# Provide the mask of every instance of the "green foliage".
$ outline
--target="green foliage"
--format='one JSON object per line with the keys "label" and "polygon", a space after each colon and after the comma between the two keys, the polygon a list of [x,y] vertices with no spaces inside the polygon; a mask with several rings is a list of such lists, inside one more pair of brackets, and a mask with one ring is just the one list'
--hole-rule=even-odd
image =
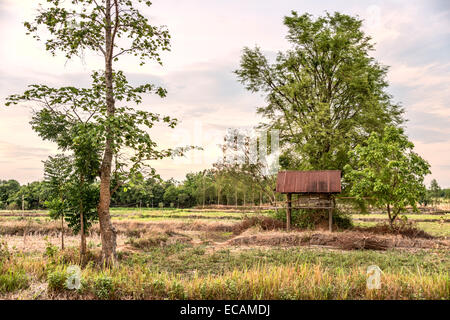
{"label": "green foliage", "polygon": [[436,179],[434,179],[431,181],[430,188],[430,192],[432,197],[439,197],[441,196],[441,192],[442,190],[438,183],[437,183]]}
{"label": "green foliage", "polygon": [[[61,150],[70,150],[79,153],[80,157],[96,156],[106,147],[105,143],[111,142],[112,152],[116,155],[123,149],[127,149],[130,156],[121,155],[115,159],[115,178],[117,183],[126,167],[130,173],[137,173],[144,166],[144,161],[158,159],[176,154],[180,155],[189,148],[182,148],[162,150],[158,149],[146,129],[152,128],[155,122],[161,121],[173,128],[178,120],[146,111],[134,109],[126,104],[133,103],[137,105],[142,102],[142,94],[153,93],[163,97],[167,94],[165,89],[149,84],[134,87],[129,85],[123,71],[111,71],[112,91],[115,103],[122,103],[114,107],[114,112],[105,107],[105,98],[108,94],[106,70],[92,72],[92,86],[88,88],[65,87],[51,88],[45,85],[31,85],[30,89],[19,95],[11,95],[7,100],[6,105],[15,104],[21,101],[33,101],[43,107],[35,113],[31,122],[33,128],[43,139],[56,142]],[[97,6],[91,1],[77,1],[76,5],[68,7],[55,0],[51,0],[45,10],[41,10],[33,23],[26,22],[25,26],[36,39],[40,40],[40,26],[46,27],[50,34],[46,42],[46,49],[54,54],[58,51],[65,52],[68,58],[80,54],[86,49],[102,52],[106,59],[115,59],[124,54],[132,54],[139,57],[142,63],[147,59],[155,59],[160,63],[159,50],[168,50],[170,37],[165,27],[155,27],[148,24],[148,19],[141,15],[131,2],[122,0],[112,1],[113,10],[110,24],[107,28],[112,28],[116,39],[128,40],[129,48],[122,48],[112,39],[108,40],[109,35],[103,32],[106,27],[104,19],[106,10],[103,5]],[[100,160],[96,166],[91,166],[93,175],[98,175],[100,167]],[[97,152],[90,152],[86,145],[90,145]],[[118,49],[117,53],[111,56],[114,49]],[[111,40],[112,48],[106,47]]]}
{"label": "green foliage", "polygon": [[10,250],[9,252],[8,244],[5,240],[1,239],[0,240],[0,264],[5,260],[9,259],[9,258],[11,255]]}
{"label": "green foliage", "polygon": [[63,200],[55,198],[47,201],[46,200],[45,205],[49,210],[49,214],[50,218],[54,220],[59,219],[64,216],[67,209],[66,204]]}
{"label": "green foliage", "polygon": [[51,155],[44,163],[44,181],[50,194],[51,198],[59,198],[64,191],[65,184],[68,182],[73,172],[73,167],[72,158],[63,154],[59,154],[53,157]]}
{"label": "green foliage", "polygon": [[24,210],[35,209],[41,209],[44,207],[44,203],[48,198],[48,191],[46,187],[45,183],[37,181],[32,182],[21,186],[16,180],[2,181],[0,180],[0,199],[2,199],[3,207],[9,210],[14,210],[21,209],[23,204]]}
{"label": "green foliage", "polygon": [[[85,50],[91,50],[108,56],[107,45],[111,38],[111,33],[116,38],[121,40],[119,45],[114,43],[113,49],[117,49],[117,53],[109,57],[115,60],[121,55],[126,54],[138,56],[143,65],[147,59],[154,59],[161,64],[160,51],[170,50],[170,35],[165,27],[158,27],[150,25],[147,20],[135,7],[133,2],[128,0],[107,1],[99,4],[94,0],[79,0],[71,7],[58,0],[48,0],[45,10],[40,10],[33,22],[25,22],[24,25],[27,29],[27,34],[32,34],[34,39],[41,40],[42,31],[40,27],[44,26],[50,34],[49,38],[45,40],[46,50],[55,55],[59,51],[64,53],[68,59],[83,54]],[[137,0],[137,1],[151,7],[151,1]],[[105,21],[105,12],[109,12],[111,21]],[[104,32],[107,26],[110,34]],[[108,3],[110,7],[105,10]]]}
{"label": "green foliage", "polygon": [[99,166],[100,160],[97,142],[88,133],[89,131],[87,126],[82,125],[77,127],[78,131],[76,136],[68,147],[73,152],[73,156],[66,156],[61,154],[44,161],[44,172],[45,182],[50,195],[50,200],[45,202],[51,218],[56,219],[63,217],[68,223],[69,228],[76,234],[81,230],[81,220],[80,213],[83,213],[83,220],[85,233],[88,231],[93,221],[97,220],[97,214],[96,209],[98,202],[98,196],[99,192],[98,187],[94,182],[97,174],[94,170]]}
{"label": "green foliage", "polygon": [[187,298],[183,284],[178,281],[174,280],[171,284],[168,294],[170,299],[181,299],[179,300],[185,299]]}
{"label": "green foliage", "polygon": [[437,182],[436,179],[433,179],[430,184],[430,188],[427,193],[430,199],[429,200],[435,205],[440,202],[440,198],[445,196],[445,191],[443,191]]}
{"label": "green foliage", "polygon": [[68,275],[67,274],[64,270],[56,270],[54,271],[49,273],[47,277],[48,286],[48,290],[58,292],[62,291],[66,289],[66,283]]}
{"label": "green foliage", "polygon": [[0,180],[0,199],[1,209],[5,209],[12,200],[14,195],[20,190],[20,185],[18,181],[10,179],[12,180]]}
{"label": "green foliage", "polygon": [[29,279],[25,272],[21,271],[17,271],[9,270],[8,272],[0,274],[0,293],[4,293],[13,292],[18,290],[25,289],[29,287]]}
{"label": "green foliage", "polygon": [[349,194],[361,202],[367,201],[367,196],[375,206],[387,208],[391,225],[395,219],[407,206],[411,206],[415,209],[418,202],[426,191],[423,181],[425,176],[430,173],[430,165],[416,153],[412,151],[414,146],[408,139],[402,128],[386,127],[383,134],[372,133],[365,145],[359,145],[348,154],[352,162],[344,168],[346,172],[345,180],[349,187]]}
{"label": "green foliage", "polygon": [[[172,128],[176,125],[176,119],[141,110],[136,110],[128,104],[142,104],[142,94],[154,93],[161,97],[166,95],[165,89],[149,84],[134,87],[129,84],[123,72],[114,69],[113,65],[122,55],[132,55],[139,58],[141,66],[148,60],[155,60],[161,64],[160,52],[170,49],[170,36],[166,28],[151,25],[136,7],[136,2],[128,0],[106,0],[99,3],[94,0],[85,0],[73,1],[69,4],[56,0],[48,0],[45,6],[41,6],[33,21],[25,21],[24,25],[28,32],[38,41],[44,33],[46,50],[55,55],[60,51],[69,59],[75,56],[84,56],[86,50],[102,55],[104,59],[104,70],[92,72],[92,84],[90,88],[78,88],[70,86],[58,88],[51,88],[45,85],[31,85],[30,89],[21,94],[8,96],[6,105],[32,101],[41,107],[36,111],[31,122],[33,129],[45,140],[56,142],[60,150],[74,152],[74,161],[81,184],[91,182],[100,175],[101,189],[98,211],[109,221],[109,206],[112,192],[132,176],[144,168],[150,168],[150,172],[154,173],[148,161],[175,155],[181,155],[191,147],[161,150],[151,138],[147,130],[160,120]],[[111,261],[115,259],[115,235],[110,224],[101,226],[102,239],[105,258]],[[138,2],[150,7],[151,2],[139,0]]]}
{"label": "green foliage", "polygon": [[100,275],[95,279],[94,288],[94,292],[96,296],[100,299],[107,300],[105,299],[110,299],[114,293],[114,285],[113,280],[111,277],[104,275]]}
{"label": "green foliage", "polygon": [[50,242],[47,240],[46,239],[46,243],[45,254],[46,256],[52,259],[54,259],[56,258],[59,251],[58,247],[54,245]]}
{"label": "green foliage", "polygon": [[164,202],[169,203],[176,203],[177,201],[178,195],[178,191],[176,187],[174,186],[169,186],[169,188],[167,188],[164,194]]}
{"label": "green foliage", "polygon": [[[293,209],[291,213],[291,225],[303,229],[310,229],[314,230],[317,226],[326,224],[328,227],[328,210],[313,210]],[[337,209],[333,210],[333,225],[340,229],[347,229],[352,228],[353,224],[350,216],[344,212]],[[286,212],[283,208],[272,213],[273,217],[281,221],[286,222]]]}
{"label": "green foliage", "polygon": [[93,222],[98,219],[97,208],[99,197],[99,188],[97,184],[91,183],[90,184],[84,183],[80,183],[79,179],[75,179],[68,185],[67,202],[67,211],[65,219],[68,223],[68,225],[76,235],[81,231],[81,225],[80,212],[83,212],[84,231],[86,235]]}
{"label": "green foliage", "polygon": [[285,17],[284,23],[288,30],[287,38],[292,46],[290,50],[278,53],[274,63],[270,63],[258,47],[254,49],[244,48],[239,70],[235,71],[240,82],[244,84],[248,91],[265,93],[267,105],[258,109],[258,113],[268,121],[259,125],[263,128],[280,130],[280,146],[283,153],[280,158],[281,166],[288,169],[342,169],[348,162],[348,151],[367,139],[372,131],[381,132],[385,125],[402,123],[402,111],[400,107],[392,103],[390,95],[386,91],[388,84],[386,80],[387,68],[375,61],[369,54],[373,47],[368,36],[362,30],[362,20],[341,13],[327,14],[314,20],[310,14],[298,15],[294,10],[290,16]]}

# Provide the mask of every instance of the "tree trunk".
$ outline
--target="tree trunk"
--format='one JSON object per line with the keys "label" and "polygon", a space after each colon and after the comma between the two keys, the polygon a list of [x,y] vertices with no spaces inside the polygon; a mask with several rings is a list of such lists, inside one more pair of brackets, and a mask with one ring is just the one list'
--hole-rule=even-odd
{"label": "tree trunk", "polygon": [[[85,263],[86,251],[86,243],[84,225],[84,211],[83,202],[81,201],[79,206],[80,212],[80,233],[81,237],[80,248],[80,264],[82,267]],[[84,179],[82,175],[80,181],[80,186],[83,191],[84,185]]]}
{"label": "tree trunk", "polygon": [[206,207],[205,206],[205,199],[206,195],[205,184],[205,178],[203,175],[203,199],[202,208]]}
{"label": "tree trunk", "polygon": [[86,259],[86,240],[84,226],[84,218],[83,207],[81,203],[80,208],[80,232],[81,236],[80,251],[80,264],[82,267],[85,263]]}
{"label": "tree trunk", "polygon": [[[108,265],[115,264],[116,260],[116,233],[112,225],[109,209],[111,198],[111,194],[110,185],[113,154],[112,143],[113,145],[113,133],[110,127],[106,127],[106,133],[105,148],[100,171],[100,198],[98,208],[99,223],[100,227],[102,246],[102,261]],[[106,51],[105,62],[105,74],[106,100],[107,118],[113,117],[115,113],[115,103],[113,89],[113,77],[112,60],[113,44],[111,22],[111,0],[106,0],[105,11],[105,17],[107,26],[105,33],[105,47]]]}
{"label": "tree trunk", "polygon": [[393,219],[391,213],[390,206],[391,205],[387,204],[387,209],[388,213],[389,221],[391,228],[393,228]]}
{"label": "tree trunk", "polygon": [[286,217],[286,231],[288,232],[290,231],[291,221],[291,215],[292,199],[292,195],[291,193],[287,193],[287,200]]}
{"label": "tree trunk", "polygon": [[61,249],[64,250],[64,216],[62,213],[61,218]]}

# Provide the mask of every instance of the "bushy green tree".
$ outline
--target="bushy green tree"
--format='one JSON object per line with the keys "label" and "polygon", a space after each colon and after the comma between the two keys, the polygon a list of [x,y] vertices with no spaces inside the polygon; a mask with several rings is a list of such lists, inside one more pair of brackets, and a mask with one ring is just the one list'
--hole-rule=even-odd
{"label": "bushy green tree", "polygon": [[9,180],[0,180],[0,201],[1,207],[2,209],[6,209],[8,205],[12,200],[14,202],[13,197],[20,189],[20,185],[18,181],[11,179]]}
{"label": "bushy green tree", "polygon": [[178,203],[178,199],[179,191],[177,187],[178,186],[172,185],[165,190],[163,198],[166,205],[171,206],[175,205]]}
{"label": "bushy green tree", "polygon": [[391,227],[397,217],[408,206],[412,206],[415,210],[418,200],[427,192],[423,182],[425,176],[430,173],[430,166],[427,161],[421,158],[417,153],[413,152],[414,145],[408,139],[404,133],[403,129],[390,126],[385,128],[383,134],[372,133],[366,144],[357,146],[354,150],[349,152],[350,163],[345,168],[346,175],[344,180],[350,185],[349,194],[362,202],[370,198],[375,205],[386,208]]}
{"label": "bushy green tree", "polygon": [[61,223],[61,249],[64,249],[64,222],[65,214],[67,211],[67,202],[68,184],[73,174],[73,165],[71,157],[61,154],[59,154],[53,157],[51,155],[44,163],[44,182],[49,193],[49,199],[44,203],[49,210],[50,217],[55,220],[60,219]]}
{"label": "bushy green tree", "polygon": [[[59,147],[72,153],[70,157],[61,155],[51,158],[44,163],[46,183],[51,193],[51,199],[48,203],[51,214],[65,219],[75,234],[80,234],[80,263],[84,264],[86,255],[86,235],[93,221],[98,220],[97,209],[99,198],[98,194],[99,190],[96,184],[97,171],[101,161],[101,142],[98,137],[95,124],[75,119],[68,121],[56,131],[51,126],[46,129],[44,125],[48,119],[36,114],[33,118],[33,123],[43,135],[47,135],[59,143]],[[70,113],[64,118],[70,120]]]}
{"label": "bushy green tree", "polygon": [[270,63],[259,48],[244,48],[240,63],[240,68],[236,71],[239,81],[244,84],[247,90],[264,94],[266,98],[266,104],[256,111],[266,119],[259,127],[267,129],[278,129],[280,133],[280,145],[281,149],[280,164],[283,168],[300,170],[341,169],[348,163],[348,151],[366,140],[372,132],[381,133],[386,125],[402,123],[402,109],[391,101],[391,97],[386,90],[388,84],[386,80],[387,68],[379,63],[369,54],[373,49],[371,38],[362,31],[362,20],[341,13],[327,14],[315,19],[309,14],[300,15],[293,11],[291,15],[284,18],[284,23],[288,30],[287,40],[291,43],[291,49],[277,54],[275,63]]}
{"label": "bushy green tree", "polygon": [[18,192],[17,192],[9,199],[13,202],[17,203],[19,207],[26,209],[42,209],[47,198],[47,191],[43,182],[39,181],[34,181],[29,183],[28,183],[21,186]]}
{"label": "bushy green tree", "polygon": [[432,179],[431,183],[430,184],[430,188],[429,190],[431,199],[433,203],[434,204],[439,203],[439,199],[442,195],[442,190],[438,183],[436,179]]}

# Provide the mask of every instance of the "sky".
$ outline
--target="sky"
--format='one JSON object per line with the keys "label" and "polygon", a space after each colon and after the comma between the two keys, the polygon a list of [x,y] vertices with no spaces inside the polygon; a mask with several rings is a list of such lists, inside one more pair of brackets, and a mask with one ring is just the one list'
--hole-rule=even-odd
{"label": "sky", "polygon": [[[125,71],[132,84],[155,83],[164,86],[168,91],[167,98],[145,97],[143,106],[145,110],[176,117],[181,121],[175,130],[160,125],[150,130],[151,135],[160,145],[170,147],[193,144],[203,147],[203,151],[192,152],[188,158],[160,160],[152,164],[163,178],[182,180],[186,173],[209,168],[220,154],[220,147],[227,128],[251,128],[261,120],[256,114],[256,108],[265,104],[263,97],[245,90],[233,73],[238,67],[243,47],[258,45],[269,58],[289,48],[283,18],[293,10],[301,14],[307,12],[317,16],[336,11],[364,18],[364,31],[373,38],[376,50],[372,54],[380,63],[389,66],[388,79],[393,100],[404,107],[407,119],[406,130],[418,153],[431,164],[432,173],[424,180],[428,184],[434,177],[442,187],[450,187],[450,2],[446,0],[416,1],[412,0],[370,1],[252,0],[154,0],[152,6],[142,11],[152,24],[167,26],[172,37],[171,51],[163,55],[163,66],[150,62],[142,67],[132,58],[122,59],[116,68]],[[54,57],[46,51],[43,44],[26,35],[22,22],[32,20],[39,0],[0,0],[0,179],[17,179],[21,184],[43,179],[43,160],[59,152],[54,144],[43,140],[30,128],[31,108],[27,105],[4,107],[5,98],[11,94],[23,92],[29,84],[38,83],[56,87],[65,85],[88,86],[90,71],[102,68],[102,58],[96,54],[87,54],[83,59],[75,58],[69,61],[62,55]]]}

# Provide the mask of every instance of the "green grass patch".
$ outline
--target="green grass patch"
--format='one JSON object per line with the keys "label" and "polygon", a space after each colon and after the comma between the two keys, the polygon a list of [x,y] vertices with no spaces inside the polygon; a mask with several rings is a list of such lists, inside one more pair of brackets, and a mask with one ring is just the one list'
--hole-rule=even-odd
{"label": "green grass patch", "polygon": [[23,271],[19,270],[10,270],[6,272],[1,274],[0,275],[0,293],[8,293],[23,289],[29,288],[29,279],[27,275]]}

